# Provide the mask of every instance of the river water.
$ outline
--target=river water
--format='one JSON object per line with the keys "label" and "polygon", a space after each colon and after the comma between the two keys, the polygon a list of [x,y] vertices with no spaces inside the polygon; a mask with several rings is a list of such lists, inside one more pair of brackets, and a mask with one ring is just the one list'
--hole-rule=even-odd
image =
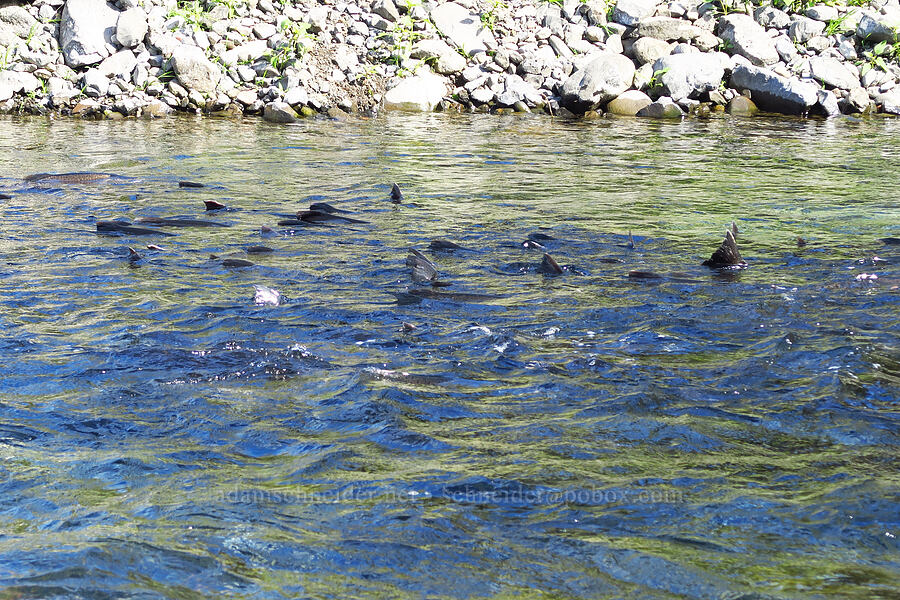
{"label": "river water", "polygon": [[[900,443],[900,247],[878,239],[900,236],[900,120],[709,119],[670,123],[627,119],[568,122],[536,116],[385,115],[373,120],[306,120],[289,126],[207,119],[107,122],[3,118],[0,129],[0,242],[0,598],[896,598],[900,580],[898,447]],[[98,236],[95,221],[152,216],[210,219],[232,227],[165,229],[176,236]],[[312,202],[327,202],[368,223],[282,228],[275,223]],[[702,267],[734,219],[747,269],[721,274]],[[427,253],[450,288],[414,285],[404,259],[410,246]],[[23,182],[31,172],[101,171],[126,176],[102,183]],[[544,251],[521,245],[534,232],[567,272],[555,278],[536,272]],[[280,306],[254,304],[254,284],[280,291]],[[430,239],[450,239],[466,249],[444,254],[427,249]],[[426,299],[407,293],[417,289],[488,296]],[[392,180],[406,192],[400,205],[387,200]],[[222,258],[248,258],[255,266],[226,268]],[[215,199],[230,209],[205,214],[202,201]],[[660,280],[628,278],[634,270],[662,273]],[[203,182],[204,188],[179,188],[181,179]],[[272,253],[247,254],[252,245],[267,245]]]}

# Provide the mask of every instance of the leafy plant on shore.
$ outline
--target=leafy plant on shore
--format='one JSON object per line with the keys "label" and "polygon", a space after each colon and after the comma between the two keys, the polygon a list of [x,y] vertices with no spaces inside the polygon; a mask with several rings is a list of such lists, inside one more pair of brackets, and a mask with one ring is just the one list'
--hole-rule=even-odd
{"label": "leafy plant on shore", "polygon": [[664,75],[669,71],[669,68],[665,68],[663,69],[654,71],[652,75],[647,84],[647,87],[651,89],[658,87],[662,85],[661,78]]}
{"label": "leafy plant on shore", "polygon": [[199,0],[179,0],[176,4],[175,8],[166,15],[170,18],[178,16],[184,19],[185,22],[191,25],[198,30],[203,28],[202,20],[203,22],[204,11]]}
{"label": "leafy plant on shore", "polygon": [[874,46],[871,50],[867,50],[863,52],[864,59],[860,65],[860,76],[864,75],[874,68],[877,68],[884,72],[888,72],[887,60],[893,59],[900,48],[896,48],[885,41],[881,41]]}
{"label": "leafy plant on shore", "polygon": [[237,17],[237,7],[242,4],[243,4],[243,0],[215,0],[214,4],[222,4],[228,8],[228,18],[233,18]]}
{"label": "leafy plant on shore", "polygon": [[856,12],[855,10],[849,10],[844,14],[835,19],[829,21],[824,30],[823,35],[830,36],[841,31],[844,23],[850,16]]}
{"label": "leafy plant on shore", "polygon": [[6,69],[10,61],[10,56],[14,49],[11,45],[4,48],[4,52],[0,56],[0,72]]}
{"label": "leafy plant on shore", "polygon": [[809,8],[818,3],[817,0],[773,0],[772,5],[787,12],[803,13]]}
{"label": "leafy plant on shore", "polygon": [[309,23],[296,23],[288,19],[281,21],[280,27],[286,39],[277,45],[274,51],[268,56],[269,64],[280,72],[293,61],[304,56],[311,46],[314,39],[308,32]]}
{"label": "leafy plant on shore", "polygon": [[498,18],[497,13],[497,9],[505,5],[502,0],[490,0],[490,5],[488,9],[481,13],[481,22],[488,30],[494,31]]}
{"label": "leafy plant on shore", "polygon": [[414,42],[424,37],[422,33],[415,30],[415,22],[412,16],[413,8],[419,4],[413,1],[407,0],[407,12],[401,16],[393,25],[391,30],[378,35],[379,38],[389,38],[392,45],[391,53],[387,60],[400,67],[410,56]]}

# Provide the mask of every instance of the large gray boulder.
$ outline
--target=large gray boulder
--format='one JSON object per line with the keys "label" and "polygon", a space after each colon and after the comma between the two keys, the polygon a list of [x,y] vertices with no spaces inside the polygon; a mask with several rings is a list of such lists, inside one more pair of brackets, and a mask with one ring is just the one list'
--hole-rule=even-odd
{"label": "large gray boulder", "polygon": [[215,90],[222,77],[222,73],[218,66],[207,59],[204,53],[198,46],[181,45],[175,49],[172,55],[172,64],[174,71],[182,85],[189,90],[195,90],[203,94],[212,94]]}
{"label": "large gray boulder", "polygon": [[856,36],[868,42],[875,43],[886,41],[892,43],[900,39],[900,9],[886,9],[886,13],[882,14],[872,11],[865,11],[861,17],[856,30]]}
{"label": "large gray boulder", "polygon": [[279,123],[290,123],[297,120],[298,115],[294,110],[289,103],[282,101],[271,102],[265,105],[263,115],[263,119],[270,122]]}
{"label": "large gray boulder", "polygon": [[810,59],[810,71],[813,78],[829,86],[846,90],[854,89],[860,86],[858,75],[842,62],[834,58],[821,56],[815,56]]}
{"label": "large gray boulder", "polygon": [[652,16],[656,12],[657,0],[618,0],[615,4],[612,14],[612,21],[627,26],[633,26],[638,24],[641,19]]}
{"label": "large gray boulder", "polygon": [[432,61],[434,70],[438,73],[446,75],[461,72],[466,68],[467,64],[466,59],[463,57],[445,42],[439,39],[424,39],[416,42],[413,46],[410,55],[411,58],[428,61]]}
{"label": "large gray boulder", "polygon": [[601,52],[582,68],[574,72],[562,85],[561,104],[572,112],[581,113],[601,106],[630,88],[634,79],[635,67],[631,60],[620,54]]}
{"label": "large gray boulder", "polygon": [[804,114],[819,101],[817,93],[819,88],[815,84],[781,76],[770,70],[748,65],[739,65],[733,70],[730,81],[731,87],[741,90],[747,89],[751,92],[753,101],[763,110],[788,114]]}
{"label": "large gray boulder", "polygon": [[97,70],[108,78],[118,78],[123,80],[130,81],[132,77],[132,73],[137,64],[137,59],[133,51],[129,50],[122,50],[105,59],[98,65]]}
{"label": "large gray boulder", "polygon": [[495,48],[497,44],[491,32],[483,26],[480,16],[471,12],[462,6],[453,2],[448,2],[432,9],[430,16],[433,23],[440,33],[469,55]]}
{"label": "large gray boulder", "polygon": [[783,29],[789,26],[791,21],[788,14],[770,5],[765,5],[758,8],[754,11],[754,18],[762,27],[769,28]]}
{"label": "large gray boulder", "polygon": [[103,0],[68,0],[63,8],[59,31],[59,43],[65,62],[69,67],[76,68],[98,63],[113,53],[116,49],[112,42],[120,12]]}
{"label": "large gray boulder", "polygon": [[654,73],[662,73],[658,79],[664,94],[670,97],[676,102],[686,98],[695,98],[703,93],[717,89],[721,83],[724,76],[724,69],[718,55],[712,54],[689,53],[687,54],[675,54],[658,59],[653,65]]}
{"label": "large gray boulder", "polygon": [[670,17],[658,16],[641,19],[633,34],[637,37],[648,37],[668,41],[689,41],[698,37],[702,34],[703,30],[687,21]]}
{"label": "large gray boulder", "polygon": [[26,9],[20,6],[13,5],[0,8],[0,46],[9,46],[20,42],[29,36],[37,22]]}
{"label": "large gray boulder", "polygon": [[900,89],[895,88],[895,89],[879,96],[876,99],[882,106],[883,111],[887,113],[900,115]]}
{"label": "large gray boulder", "polygon": [[631,54],[640,65],[654,62],[659,59],[672,53],[673,45],[663,40],[650,37],[642,37],[635,41],[631,48]]}
{"label": "large gray boulder", "polygon": [[0,71],[0,102],[6,101],[16,93],[23,92],[30,92],[36,90],[40,84],[38,80],[34,75],[30,73],[6,70]]}
{"label": "large gray boulder", "polygon": [[398,85],[387,91],[384,97],[384,109],[394,109],[431,112],[443,98],[447,92],[447,86],[444,78],[427,71],[401,80]]}
{"label": "large gray boulder", "polygon": [[826,26],[825,23],[795,14],[793,20],[789,28],[788,34],[792,41],[803,44],[806,43],[813,38],[822,34]]}
{"label": "large gray boulder", "polygon": [[126,48],[133,48],[142,42],[148,31],[148,27],[147,16],[141,8],[134,7],[120,13],[117,21],[116,32],[116,38],[119,44]]}
{"label": "large gray boulder", "polygon": [[750,60],[754,65],[765,66],[774,64],[779,61],[779,55],[772,40],[763,28],[747,14],[733,13],[719,19],[719,37],[733,45],[734,51]]}

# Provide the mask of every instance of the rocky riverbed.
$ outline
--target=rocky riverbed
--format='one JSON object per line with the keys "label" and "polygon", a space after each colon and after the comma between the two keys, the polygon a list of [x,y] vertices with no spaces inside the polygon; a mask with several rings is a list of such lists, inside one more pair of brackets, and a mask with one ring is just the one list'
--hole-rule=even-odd
{"label": "rocky riverbed", "polygon": [[786,0],[773,2],[621,0],[608,4],[601,0],[458,0],[451,2],[408,0],[191,0],[37,0],[31,3],[0,1],[0,111],[118,118],[163,116],[178,111],[225,115],[258,114],[277,123],[317,114],[371,113],[383,110],[545,111],[554,114],[596,114],[602,112],[663,118],[702,115],[719,110],[749,115],[758,110],[791,114],[900,113],[900,3],[896,0],[841,0],[824,4]]}

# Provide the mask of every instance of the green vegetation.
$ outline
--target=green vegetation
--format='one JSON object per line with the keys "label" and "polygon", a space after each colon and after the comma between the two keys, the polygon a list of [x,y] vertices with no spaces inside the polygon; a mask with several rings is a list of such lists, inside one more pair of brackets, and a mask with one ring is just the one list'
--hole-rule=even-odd
{"label": "green vegetation", "polygon": [[661,77],[666,74],[669,70],[669,68],[665,68],[660,70],[654,71],[650,79],[647,84],[649,88],[653,88],[657,87],[661,85]]}
{"label": "green vegetation", "polygon": [[887,61],[892,60],[897,61],[900,56],[900,44],[894,45],[889,44],[885,41],[881,41],[871,49],[863,52],[864,59],[860,64],[860,76],[864,75],[874,68],[877,68],[884,72],[888,72],[888,68]]}
{"label": "green vegetation", "polygon": [[238,6],[244,3],[242,0],[215,0],[214,4],[220,4],[226,6],[228,9],[228,18],[234,18],[238,16],[237,11]]}
{"label": "green vegetation", "polygon": [[504,6],[503,0],[490,0],[490,6],[486,11],[481,14],[481,22],[486,28],[492,31],[494,30],[498,18],[496,13],[498,8]]}
{"label": "green vegetation", "polygon": [[855,10],[851,10],[835,19],[830,20],[823,33],[826,37],[842,31],[843,24],[850,16],[856,12]]}
{"label": "green vegetation", "polygon": [[203,29],[203,17],[205,13],[199,0],[178,0],[175,7],[168,15],[169,18],[179,16],[184,19],[186,23],[190,24],[196,29]]}
{"label": "green vegetation", "polygon": [[280,71],[297,59],[302,57],[310,48],[314,39],[308,32],[309,24],[305,23],[296,23],[285,18],[279,25],[286,39],[277,45],[274,51],[268,55],[270,65]]}
{"label": "green vegetation", "polygon": [[422,38],[423,34],[415,29],[415,21],[412,15],[413,9],[419,5],[418,0],[406,0],[407,11],[394,23],[391,31],[379,34],[378,38],[389,38],[392,45],[392,51],[386,62],[391,62],[398,67],[402,66],[403,62],[409,59],[414,42]]}
{"label": "green vegetation", "polygon": [[819,3],[817,0],[773,0],[772,5],[785,11],[803,13],[809,8]]}

